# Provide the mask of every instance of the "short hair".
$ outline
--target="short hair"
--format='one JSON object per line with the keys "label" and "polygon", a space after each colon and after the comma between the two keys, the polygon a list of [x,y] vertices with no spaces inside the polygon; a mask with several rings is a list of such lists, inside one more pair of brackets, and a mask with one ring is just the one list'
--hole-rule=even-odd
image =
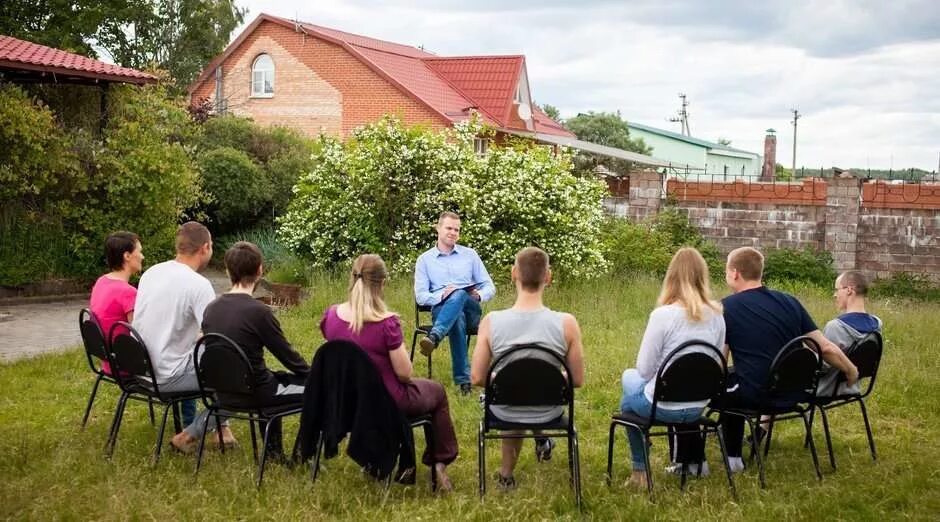
{"label": "short hair", "polygon": [[517,253],[515,259],[515,263],[519,280],[523,288],[530,291],[535,291],[539,289],[544,282],[546,274],[549,269],[549,257],[547,253],[538,247],[526,247]]}
{"label": "short hair", "polygon": [[176,235],[175,247],[178,254],[189,255],[196,254],[201,247],[206,244],[211,242],[211,235],[208,229],[203,225],[194,221],[190,221],[179,226]]}
{"label": "short hair", "polygon": [[863,296],[867,295],[869,284],[868,278],[862,272],[855,270],[849,270],[842,273],[839,277],[842,283],[842,285],[853,288],[856,294]]}
{"label": "short hair", "polygon": [[116,271],[122,270],[125,262],[124,257],[124,253],[132,253],[135,249],[140,240],[138,235],[127,231],[119,231],[111,234],[106,238],[105,245],[105,257],[107,265],[111,270]]}
{"label": "short hair", "polygon": [[750,247],[743,247],[730,251],[728,258],[728,267],[737,270],[745,280],[752,281],[757,281],[761,280],[764,266],[764,257],[757,249]]}
{"label": "short hair", "polygon": [[459,215],[454,212],[450,211],[444,211],[439,215],[438,224],[439,224],[446,218],[452,219],[460,221],[461,219]]}
{"label": "short hair", "polygon": [[258,273],[263,261],[263,257],[261,251],[255,244],[245,241],[238,241],[224,253],[224,263],[230,279],[233,285],[253,283],[258,279]]}

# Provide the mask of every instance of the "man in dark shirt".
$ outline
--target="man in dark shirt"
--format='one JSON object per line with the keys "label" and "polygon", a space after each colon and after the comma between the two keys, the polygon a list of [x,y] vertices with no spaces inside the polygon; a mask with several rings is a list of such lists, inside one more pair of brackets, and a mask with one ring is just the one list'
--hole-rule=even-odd
{"label": "man in dark shirt", "polygon": [[[229,292],[220,296],[208,305],[205,311],[202,327],[203,333],[217,333],[227,336],[242,348],[253,369],[256,388],[253,397],[219,397],[222,402],[268,406],[302,403],[305,380],[310,368],[299,353],[295,351],[285,337],[278,321],[269,307],[253,298],[251,293],[262,274],[262,254],[256,245],[248,242],[238,242],[227,251],[224,257],[225,266],[233,285]],[[173,439],[172,444],[179,449],[189,447],[202,437],[203,413],[188,427]],[[268,449],[269,454],[282,455],[281,429],[279,418],[271,427]],[[274,372],[266,367],[264,357],[265,346],[289,372]]]}
{"label": "man in dark shirt", "polygon": [[[711,407],[753,407],[758,405],[761,390],[774,359],[786,343],[802,335],[807,335],[820,345],[823,359],[845,373],[849,382],[856,382],[858,375],[857,369],[839,348],[824,337],[800,302],[791,295],[766,288],[762,282],[764,260],[762,254],[754,248],[744,247],[732,251],[728,256],[726,267],[726,282],[734,293],[722,300],[726,328],[725,356],[730,348],[734,366],[729,376],[728,392]],[[744,427],[744,418],[724,414],[720,419],[733,471],[741,471],[744,466],[741,458]]]}

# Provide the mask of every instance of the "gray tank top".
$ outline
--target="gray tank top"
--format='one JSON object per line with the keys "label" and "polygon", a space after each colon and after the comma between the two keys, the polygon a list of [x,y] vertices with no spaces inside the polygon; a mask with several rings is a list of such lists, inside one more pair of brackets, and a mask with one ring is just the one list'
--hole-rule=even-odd
{"label": "gray tank top", "polygon": [[[559,354],[562,358],[566,358],[567,348],[563,325],[563,314],[544,307],[534,311],[517,311],[510,309],[490,313],[491,347],[493,361],[515,346],[523,344],[537,344]],[[564,407],[545,407],[521,406],[515,407],[493,406],[492,411],[496,417],[508,421],[530,423],[542,423],[556,419],[564,413]],[[522,350],[502,361],[499,367],[492,369],[496,372],[509,361],[521,357],[548,357],[533,350]]]}

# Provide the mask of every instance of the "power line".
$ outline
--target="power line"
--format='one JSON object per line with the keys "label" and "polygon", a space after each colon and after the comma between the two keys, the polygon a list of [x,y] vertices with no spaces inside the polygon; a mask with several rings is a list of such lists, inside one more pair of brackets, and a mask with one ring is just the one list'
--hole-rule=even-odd
{"label": "power line", "polygon": [[683,93],[679,93],[678,95],[681,100],[681,106],[677,113],[677,116],[672,117],[668,120],[671,122],[680,122],[682,128],[681,133],[686,136],[691,136],[688,118],[689,115],[687,109],[689,104],[687,100],[687,95]]}

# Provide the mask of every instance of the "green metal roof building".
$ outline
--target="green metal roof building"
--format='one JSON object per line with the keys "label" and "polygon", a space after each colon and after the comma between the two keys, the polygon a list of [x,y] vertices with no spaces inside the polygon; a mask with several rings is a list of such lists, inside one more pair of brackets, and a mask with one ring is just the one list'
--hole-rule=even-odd
{"label": "green metal roof building", "polygon": [[670,172],[682,177],[687,174],[689,179],[705,178],[711,180],[759,177],[761,172],[762,160],[759,154],[684,135],[666,130],[630,122],[627,123],[632,138],[640,137],[653,149],[651,155],[664,160],[668,160],[671,165]]}

